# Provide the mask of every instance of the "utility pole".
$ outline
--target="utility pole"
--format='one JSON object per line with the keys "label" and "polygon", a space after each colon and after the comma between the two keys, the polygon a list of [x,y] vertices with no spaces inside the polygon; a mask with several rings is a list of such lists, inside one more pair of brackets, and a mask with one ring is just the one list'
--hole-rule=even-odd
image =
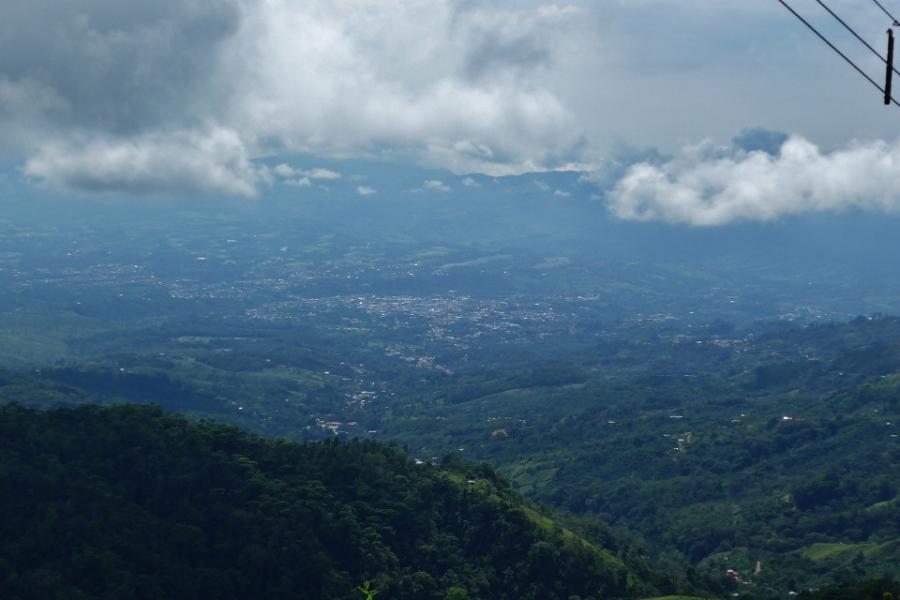
{"label": "utility pole", "polygon": [[892,29],[890,27],[887,31],[888,37],[888,47],[886,61],[886,76],[884,100],[884,105],[890,105],[892,100],[892,89],[893,67],[894,45],[894,37]]}

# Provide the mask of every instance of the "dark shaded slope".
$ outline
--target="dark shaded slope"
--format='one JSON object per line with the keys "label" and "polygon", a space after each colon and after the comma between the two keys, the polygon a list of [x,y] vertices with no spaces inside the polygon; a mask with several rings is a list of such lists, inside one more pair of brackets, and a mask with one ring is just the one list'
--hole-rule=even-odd
{"label": "dark shaded slope", "polygon": [[370,579],[380,598],[506,598],[633,597],[639,592],[637,579],[618,559],[525,508],[489,467],[414,465],[398,448],[367,442],[302,445],[259,438],[233,428],[209,423],[196,424],[153,407],[89,407],[37,412],[11,404],[0,411],[0,594],[3,598],[358,598],[355,586]]}

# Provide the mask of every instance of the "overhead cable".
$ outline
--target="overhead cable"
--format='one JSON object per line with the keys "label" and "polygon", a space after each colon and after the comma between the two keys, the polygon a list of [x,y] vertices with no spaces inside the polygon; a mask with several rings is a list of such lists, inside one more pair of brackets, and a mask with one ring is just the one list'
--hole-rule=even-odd
{"label": "overhead cable", "polygon": [[[811,24],[791,7],[785,0],[778,0],[781,4],[808,28],[827,45],[873,86],[885,95],[885,89],[874,80],[848,57],[842,52],[830,41]],[[900,103],[895,99],[891,98],[891,102],[900,108]]]}
{"label": "overhead cable", "polygon": [[[821,0],[816,0],[820,5],[859,41],[864,45],[876,56],[887,65],[888,60],[867,42],[851,27],[839,16],[833,11]],[[893,67],[892,68],[895,74],[900,75],[900,71]]]}
{"label": "overhead cable", "polygon": [[885,9],[883,5],[877,0],[872,1],[891,19],[893,26],[900,26],[900,22],[889,12]]}

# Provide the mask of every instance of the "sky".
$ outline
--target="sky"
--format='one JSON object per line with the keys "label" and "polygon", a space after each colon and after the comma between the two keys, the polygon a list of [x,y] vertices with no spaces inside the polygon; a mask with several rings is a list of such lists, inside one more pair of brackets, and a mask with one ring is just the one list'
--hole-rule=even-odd
{"label": "sky", "polygon": [[[0,161],[5,177],[20,177],[29,185],[82,195],[114,194],[138,199],[156,195],[259,197],[278,184],[302,189],[330,178],[328,173],[299,169],[292,157],[380,160],[470,174],[504,175],[565,169],[583,171],[618,218],[714,226],[742,220],[771,220],[794,214],[852,209],[892,213],[900,212],[900,108],[882,106],[880,94],[822,44],[775,0],[602,0],[558,2],[527,0],[177,0],[31,0],[6,6],[0,26]],[[836,24],[814,0],[790,2],[879,80],[884,66]],[[883,48],[888,20],[871,1],[826,0],[878,49]],[[376,189],[359,185],[358,194],[376,196]],[[761,146],[746,143],[753,135],[767,138]],[[900,14],[900,1],[884,1]]]}

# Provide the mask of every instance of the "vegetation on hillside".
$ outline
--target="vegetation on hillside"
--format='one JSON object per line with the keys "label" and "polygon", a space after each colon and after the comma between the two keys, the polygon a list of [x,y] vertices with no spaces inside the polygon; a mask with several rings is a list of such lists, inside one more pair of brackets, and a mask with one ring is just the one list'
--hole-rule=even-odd
{"label": "vegetation on hillside", "polygon": [[11,599],[146,598],[360,598],[358,587],[367,581],[382,599],[506,599],[631,598],[649,590],[639,565],[628,566],[613,553],[536,513],[512,493],[507,482],[486,465],[472,466],[451,459],[446,465],[415,464],[398,448],[373,442],[301,444],[264,439],[212,422],[195,423],[152,407],[124,406],[35,411],[12,404],[0,409],[0,558],[0,596]]}

